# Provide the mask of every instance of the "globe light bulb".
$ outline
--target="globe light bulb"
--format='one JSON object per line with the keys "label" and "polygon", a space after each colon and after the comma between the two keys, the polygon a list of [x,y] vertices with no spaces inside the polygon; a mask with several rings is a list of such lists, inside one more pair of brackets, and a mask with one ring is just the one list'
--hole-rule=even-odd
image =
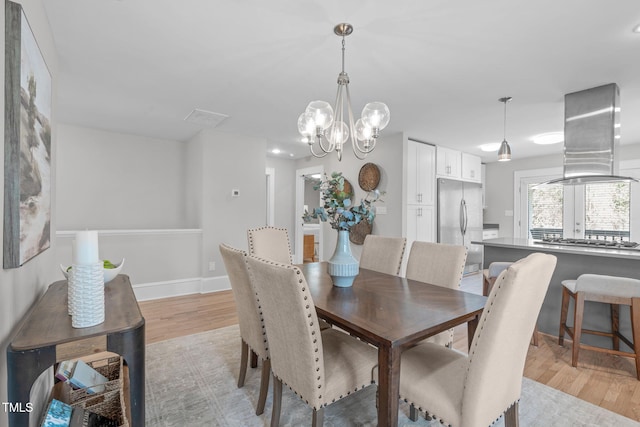
{"label": "globe light bulb", "polygon": [[380,102],[372,102],[365,105],[362,112],[362,119],[365,124],[373,129],[374,129],[374,134],[378,131],[384,129],[388,125],[390,118],[390,112],[388,107],[384,103]]}
{"label": "globe light bulb", "polygon": [[355,125],[356,136],[358,140],[363,141],[367,141],[371,139],[372,139],[373,132],[371,127],[366,125],[363,121],[362,119],[358,119]]}
{"label": "globe light bulb", "polygon": [[328,135],[326,135],[327,139],[333,144],[340,146],[348,139],[349,135],[349,131],[348,127],[343,121],[338,121],[327,131]]}
{"label": "globe light bulb", "polygon": [[298,121],[298,129],[299,133],[307,139],[307,141],[311,141],[313,136],[315,135],[315,123],[313,115],[310,113],[304,112],[299,116]]}
{"label": "globe light bulb", "polygon": [[329,128],[332,124],[334,119],[334,114],[333,109],[330,104],[324,101],[311,101],[308,105],[305,111],[306,113],[310,113],[312,116],[316,127],[325,130]]}

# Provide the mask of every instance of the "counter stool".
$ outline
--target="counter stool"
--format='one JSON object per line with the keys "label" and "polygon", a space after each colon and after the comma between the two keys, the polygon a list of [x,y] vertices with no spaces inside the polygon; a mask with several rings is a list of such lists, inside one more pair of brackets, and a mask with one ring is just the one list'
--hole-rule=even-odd
{"label": "counter stool", "polygon": [[[506,270],[514,262],[493,262],[489,264],[489,268],[483,270],[483,296],[488,296],[496,280],[502,271]],[[531,344],[537,347],[538,345],[538,336],[539,338],[537,323],[536,324],[532,335]]]}
{"label": "counter stool", "polygon": [[[591,274],[584,274],[579,276],[577,280],[566,280],[562,281],[563,288],[559,337],[559,345],[563,345],[565,332],[573,339],[572,350],[572,366],[577,367],[579,349],[582,348],[622,356],[631,357],[635,359],[637,377],[640,381],[640,280],[611,276]],[[611,308],[611,332],[607,332],[583,329],[584,301],[592,301],[610,304]],[[619,304],[630,306],[631,323],[633,338],[633,343],[619,332]],[[612,338],[613,349],[592,346],[579,342],[583,332]],[[566,325],[570,297],[574,299],[574,323],[572,328]],[[620,339],[635,352],[625,352],[619,350],[619,343]]]}

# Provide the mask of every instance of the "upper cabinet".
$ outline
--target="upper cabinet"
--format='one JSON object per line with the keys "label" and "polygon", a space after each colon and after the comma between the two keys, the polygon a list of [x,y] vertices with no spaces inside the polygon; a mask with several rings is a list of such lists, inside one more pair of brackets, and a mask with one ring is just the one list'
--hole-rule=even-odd
{"label": "upper cabinet", "polygon": [[461,175],[462,179],[467,181],[480,182],[482,181],[481,158],[477,156],[466,153],[461,153],[462,172]]}
{"label": "upper cabinet", "polygon": [[424,204],[431,205],[435,203],[435,187],[434,168],[436,153],[435,147],[431,145],[409,140],[408,144],[407,167],[407,204]]}
{"label": "upper cabinet", "polygon": [[438,146],[436,160],[436,173],[438,177],[475,182],[481,182],[481,159],[480,157],[448,148]]}
{"label": "upper cabinet", "polygon": [[438,146],[437,148],[436,165],[436,174],[439,176],[454,179],[461,179],[461,152],[456,150]]}

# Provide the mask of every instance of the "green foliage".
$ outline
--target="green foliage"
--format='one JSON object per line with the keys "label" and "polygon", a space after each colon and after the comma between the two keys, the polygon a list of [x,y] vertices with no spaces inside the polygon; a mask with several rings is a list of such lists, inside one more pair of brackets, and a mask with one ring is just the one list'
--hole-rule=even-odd
{"label": "green foliage", "polygon": [[333,229],[349,231],[355,225],[365,219],[371,224],[376,216],[372,204],[379,200],[380,192],[377,190],[368,193],[366,197],[360,201],[358,205],[353,204],[351,200],[353,194],[345,191],[344,184],[345,180],[341,172],[333,172],[330,178],[325,174],[324,178],[319,185],[314,186],[314,190],[320,190],[323,206],[316,208],[310,213],[306,212],[302,219],[318,218],[324,222],[329,221]]}

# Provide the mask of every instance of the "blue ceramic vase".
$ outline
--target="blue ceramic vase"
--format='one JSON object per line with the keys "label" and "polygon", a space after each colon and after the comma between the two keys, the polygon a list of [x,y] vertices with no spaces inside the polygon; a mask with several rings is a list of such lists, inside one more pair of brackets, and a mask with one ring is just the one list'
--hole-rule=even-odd
{"label": "blue ceramic vase", "polygon": [[359,263],[357,259],[352,256],[349,238],[349,231],[343,230],[339,230],[337,243],[335,251],[333,255],[328,262],[328,273],[332,278],[334,286],[341,287],[348,287],[352,286],[353,282],[359,271]]}

